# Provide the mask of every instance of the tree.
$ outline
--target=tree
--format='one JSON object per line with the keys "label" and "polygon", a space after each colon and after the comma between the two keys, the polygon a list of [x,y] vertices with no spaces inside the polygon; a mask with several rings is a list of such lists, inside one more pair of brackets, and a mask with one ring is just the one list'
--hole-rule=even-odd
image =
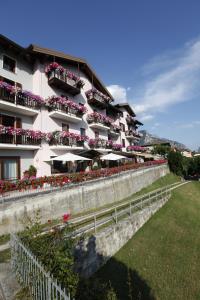
{"label": "tree", "polygon": [[179,152],[170,151],[168,155],[168,161],[169,167],[171,171],[179,176],[182,176],[183,174],[183,157],[181,153]]}
{"label": "tree", "polygon": [[171,148],[169,147],[171,146],[161,145],[157,144],[159,145],[155,145],[154,149],[152,150],[152,154],[157,154],[161,155],[165,157],[167,157],[168,153],[169,153]]}

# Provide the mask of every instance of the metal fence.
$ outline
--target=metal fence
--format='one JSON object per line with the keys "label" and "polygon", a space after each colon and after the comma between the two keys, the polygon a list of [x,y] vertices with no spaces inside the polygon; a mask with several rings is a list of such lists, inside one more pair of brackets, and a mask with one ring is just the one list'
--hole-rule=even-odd
{"label": "metal fence", "polygon": [[66,290],[66,289],[61,287],[61,286],[53,276],[46,272],[41,264],[34,255],[30,252],[16,235],[12,234],[10,243],[11,249],[11,264],[12,268],[22,285],[29,288],[30,293],[33,300],[72,300]]}

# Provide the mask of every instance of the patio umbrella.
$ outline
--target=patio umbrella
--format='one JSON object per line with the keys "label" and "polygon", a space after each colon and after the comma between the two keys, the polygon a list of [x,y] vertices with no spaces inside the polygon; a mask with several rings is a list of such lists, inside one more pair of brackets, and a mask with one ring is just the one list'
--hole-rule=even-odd
{"label": "patio umbrella", "polygon": [[62,155],[55,157],[49,160],[52,161],[62,161],[66,162],[75,161],[80,161],[82,160],[87,161],[91,160],[91,159],[77,155],[76,155],[72,153],[68,152],[69,153],[66,153]]}
{"label": "patio umbrella", "polygon": [[117,161],[118,160],[127,158],[125,156],[119,155],[113,153],[109,153],[109,154],[104,155],[99,159],[104,160]]}

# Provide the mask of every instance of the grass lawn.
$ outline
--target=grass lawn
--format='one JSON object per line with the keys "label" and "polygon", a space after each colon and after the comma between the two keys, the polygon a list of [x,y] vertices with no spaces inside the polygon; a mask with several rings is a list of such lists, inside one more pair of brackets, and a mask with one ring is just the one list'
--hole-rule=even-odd
{"label": "grass lawn", "polygon": [[200,231],[200,182],[191,182],[172,192],[172,197],[165,206],[150,219],[135,235],[95,276],[105,282],[110,281],[120,300],[133,299],[152,299],[169,300],[200,299],[200,239],[199,235]]}

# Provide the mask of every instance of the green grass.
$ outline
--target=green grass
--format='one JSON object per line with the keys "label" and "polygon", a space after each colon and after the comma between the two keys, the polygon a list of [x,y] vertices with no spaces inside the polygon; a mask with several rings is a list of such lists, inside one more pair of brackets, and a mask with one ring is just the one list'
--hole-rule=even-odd
{"label": "green grass", "polygon": [[5,249],[7,250],[0,251],[0,263],[4,263],[10,260],[10,249]]}
{"label": "green grass", "polygon": [[[172,197],[165,206],[156,213],[135,235],[96,275],[96,277],[106,282],[110,280],[120,300],[133,299],[137,299],[182,300],[186,299],[190,300],[200,299],[200,269],[199,265],[200,259],[200,240],[199,236],[200,228],[200,182],[192,182],[181,187],[173,191]],[[133,297],[127,296],[132,293]]]}
{"label": "green grass", "polygon": [[0,245],[2,245],[6,243],[10,240],[10,236],[11,235],[8,234],[0,236]]}

